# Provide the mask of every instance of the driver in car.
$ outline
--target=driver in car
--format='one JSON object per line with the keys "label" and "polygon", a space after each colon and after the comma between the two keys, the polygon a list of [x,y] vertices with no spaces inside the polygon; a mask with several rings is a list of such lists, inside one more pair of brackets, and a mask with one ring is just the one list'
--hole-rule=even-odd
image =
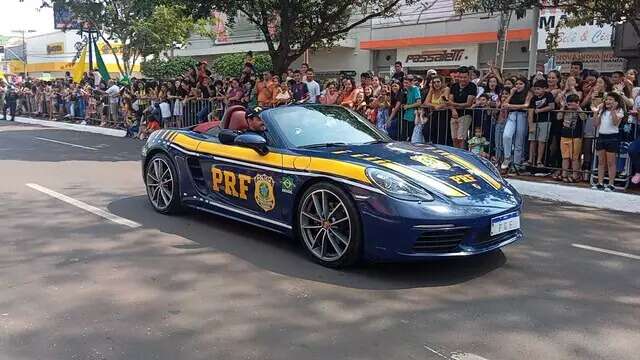
{"label": "driver in car", "polygon": [[256,107],[247,110],[245,116],[248,122],[248,129],[243,132],[245,134],[256,134],[261,136],[266,139],[267,139],[265,131],[266,131],[266,127],[264,122],[259,115],[262,110],[260,107]]}

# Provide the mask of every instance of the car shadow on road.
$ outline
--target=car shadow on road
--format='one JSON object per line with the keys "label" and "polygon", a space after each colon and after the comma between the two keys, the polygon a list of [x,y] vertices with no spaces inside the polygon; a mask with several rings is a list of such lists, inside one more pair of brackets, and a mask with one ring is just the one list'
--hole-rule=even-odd
{"label": "car shadow on road", "polygon": [[370,263],[360,264],[351,268],[338,270],[326,268],[313,262],[298,242],[285,236],[242,223],[195,210],[188,210],[183,214],[172,216],[161,215],[154,211],[145,195],[121,199],[113,202],[108,207],[109,211],[137,222],[148,228],[156,228],[163,233],[172,234],[184,238],[188,242],[175,244],[174,248],[189,251],[206,248],[231,255],[265,270],[284,275],[346,287],[371,290],[445,286],[463,283],[482,276],[503,266],[508,261],[502,251],[497,251],[483,255],[470,257],[414,263],[388,263],[378,264]]}

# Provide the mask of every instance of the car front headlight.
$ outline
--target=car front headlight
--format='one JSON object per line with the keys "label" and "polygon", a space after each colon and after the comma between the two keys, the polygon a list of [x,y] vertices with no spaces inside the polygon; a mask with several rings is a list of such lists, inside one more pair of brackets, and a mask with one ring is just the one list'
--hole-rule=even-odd
{"label": "car front headlight", "polygon": [[375,168],[367,168],[366,173],[371,181],[382,190],[389,195],[400,200],[417,201],[433,201],[434,199],[432,195],[424,189],[397,175],[390,172]]}

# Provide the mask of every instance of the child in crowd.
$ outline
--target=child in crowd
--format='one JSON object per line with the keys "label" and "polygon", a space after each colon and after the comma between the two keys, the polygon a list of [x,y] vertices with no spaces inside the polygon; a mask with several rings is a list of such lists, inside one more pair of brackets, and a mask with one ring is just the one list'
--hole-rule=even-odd
{"label": "child in crowd", "polygon": [[387,133],[387,128],[389,120],[390,106],[390,99],[388,93],[388,87],[383,87],[380,91],[377,102],[376,122],[376,126],[381,132]]}
{"label": "child in crowd", "polygon": [[499,101],[496,107],[500,108],[497,117],[494,130],[495,144],[495,155],[492,160],[493,160],[494,164],[498,165],[503,161],[502,154],[504,153],[503,140],[503,136],[505,125],[509,112],[509,110],[500,106],[503,103],[507,102],[510,95],[510,88],[504,88],[501,92]]}
{"label": "child in crowd", "polygon": [[490,157],[486,151],[486,147],[490,144],[487,140],[483,135],[483,130],[481,126],[476,126],[474,129],[474,137],[468,141],[469,151],[477,155],[486,158]]}
{"label": "child in crowd", "polygon": [[[607,94],[604,104],[600,104],[598,111],[596,114],[594,121],[598,131],[598,136],[596,140],[596,146],[598,161],[597,183],[592,187],[598,190],[615,191],[614,185],[616,174],[616,159],[619,148],[619,127],[624,117],[623,100],[621,96],[614,92]],[[605,186],[604,183],[605,170],[608,170],[609,184]]]}
{"label": "child in crowd", "polygon": [[537,80],[533,86],[533,96],[530,102],[530,108],[528,116],[529,130],[529,159],[524,165],[536,165],[539,169],[544,167],[543,159],[546,152],[545,151],[551,128],[551,118],[552,112],[555,108],[555,100],[552,94],[547,90],[548,84],[546,80]]}
{"label": "child in crowd", "polygon": [[484,93],[477,97],[473,105],[472,106],[473,110],[472,115],[472,129],[478,127],[483,130],[483,134],[488,133],[491,126],[491,118],[493,111],[490,110],[491,95]]}
{"label": "child in crowd", "polygon": [[580,104],[580,99],[577,94],[569,94],[566,99],[566,105],[562,106],[561,111],[558,115],[558,120],[562,120],[561,137],[562,171],[562,181],[568,183],[572,183],[580,180],[580,175],[579,171],[581,166],[580,159],[582,151],[582,138],[584,122],[587,118],[587,114],[581,111]]}
{"label": "child in crowd", "polygon": [[172,117],[171,109],[170,105],[169,100],[165,97],[159,105],[161,114],[162,120],[161,124],[165,126],[166,126],[171,123]]}

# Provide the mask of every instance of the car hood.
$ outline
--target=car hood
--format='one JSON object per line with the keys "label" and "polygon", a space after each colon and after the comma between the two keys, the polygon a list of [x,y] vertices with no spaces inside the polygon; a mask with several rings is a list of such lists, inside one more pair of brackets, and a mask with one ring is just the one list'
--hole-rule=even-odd
{"label": "car hood", "polygon": [[438,145],[417,145],[401,142],[385,143],[331,147],[323,149],[305,150],[305,155],[328,158],[353,163],[367,167],[374,167],[393,172],[401,175],[424,187],[433,193],[458,204],[470,204],[477,205],[485,201],[489,204],[494,204],[498,202],[508,205],[516,205],[519,201],[514,189],[507,185],[498,174],[481,160],[471,153],[450,147]]}

